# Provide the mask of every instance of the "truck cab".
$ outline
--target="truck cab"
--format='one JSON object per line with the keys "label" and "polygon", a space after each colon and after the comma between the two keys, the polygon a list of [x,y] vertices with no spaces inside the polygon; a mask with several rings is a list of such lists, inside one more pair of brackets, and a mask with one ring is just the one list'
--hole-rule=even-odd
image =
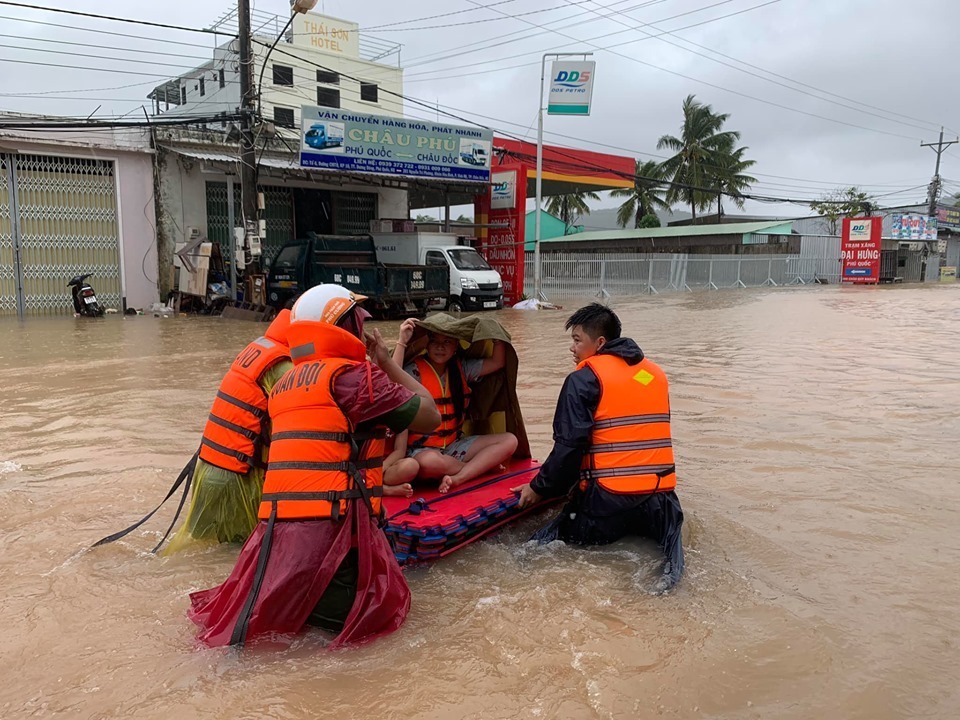
{"label": "truck cab", "polygon": [[330,147],[336,147],[343,144],[343,138],[342,129],[325,123],[314,123],[304,135],[304,141],[308,146],[318,149],[324,149]]}
{"label": "truck cab", "polygon": [[501,309],[503,305],[503,285],[499,273],[491,268],[473,247],[460,245],[423,247],[421,263],[428,266],[444,266],[449,269],[450,279],[450,289],[445,308],[451,310],[470,310]]}

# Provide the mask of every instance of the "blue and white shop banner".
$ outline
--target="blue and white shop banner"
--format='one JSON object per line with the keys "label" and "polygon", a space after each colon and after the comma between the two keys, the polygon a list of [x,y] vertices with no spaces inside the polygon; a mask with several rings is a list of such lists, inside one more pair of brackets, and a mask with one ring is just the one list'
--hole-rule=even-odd
{"label": "blue and white shop banner", "polygon": [[489,130],[465,126],[443,124],[429,121],[368,114],[354,111],[304,105],[301,110],[302,124],[300,166],[306,169],[322,169],[405,177],[484,182],[489,182],[493,133]]}
{"label": "blue and white shop banner", "polygon": [[938,228],[937,218],[916,214],[893,213],[891,223],[891,238],[899,240],[936,240]]}

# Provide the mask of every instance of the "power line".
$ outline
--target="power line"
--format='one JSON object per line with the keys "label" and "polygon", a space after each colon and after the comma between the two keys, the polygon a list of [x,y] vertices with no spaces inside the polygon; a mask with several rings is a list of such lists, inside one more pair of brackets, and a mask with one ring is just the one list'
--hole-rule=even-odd
{"label": "power line", "polygon": [[[875,128],[859,125],[835,118],[820,115],[757,97],[666,68],[648,62],[622,53],[616,52],[591,42],[585,43],[597,50],[603,50],[617,56],[644,66],[649,67],[707,86],[778,108],[815,118],[860,129],[896,137],[912,140],[919,139],[914,137]],[[584,42],[573,36],[554,30],[550,31],[577,42]],[[753,9],[755,9],[778,3],[782,0],[769,0]],[[538,27],[536,23],[524,19],[520,21]],[[474,4],[476,0],[467,0]]]}
{"label": "power line", "polygon": [[13,45],[0,43],[0,48],[12,49],[43,53],[51,53],[60,56],[66,56],[90,58],[98,59],[107,61],[111,60],[129,64],[158,66],[175,68],[185,70],[185,74],[190,71],[194,70],[207,63],[213,64],[214,60],[211,60],[193,66],[171,63],[159,62],[151,60],[141,60],[119,57],[105,56],[101,54],[94,54],[42,48],[33,48],[26,46]]}
{"label": "power line", "polygon": [[142,87],[146,85],[155,85],[155,81],[150,80],[138,83],[134,83],[125,85],[101,88],[70,89],[58,90],[41,91],[30,93],[0,93],[0,97],[40,97],[50,95],[57,95],[69,93],[84,92],[96,92],[117,90],[128,89],[136,87]]}
{"label": "power line", "polygon": [[[669,156],[659,155],[634,149],[587,139],[581,136],[573,136],[545,130],[545,135],[578,141],[585,144],[625,152],[635,156],[640,155],[660,160],[666,160]],[[900,185],[886,184],[888,185],[878,184],[868,186],[857,183],[842,183],[768,174],[756,172],[757,176],[796,181],[804,183],[814,183],[828,186],[819,190],[826,190],[842,186],[846,187],[875,188],[900,187]],[[447,105],[431,104],[427,102],[428,107],[434,111],[439,107],[504,124],[526,128],[527,126],[502,119]],[[719,169],[706,164],[706,169]],[[577,149],[571,146],[565,146],[569,149]],[[528,139],[523,138],[527,142],[532,142]],[[465,120],[473,124],[472,120]],[[813,190],[819,188],[809,188]]]}
{"label": "power line", "polygon": [[[852,98],[848,95],[841,95],[786,76],[754,64],[750,63],[675,34],[676,30],[663,30],[659,28],[654,28],[664,33],[673,36],[682,42],[708,51],[712,53],[787,81],[836,98],[857,102],[857,108],[866,107],[910,120],[935,125],[929,121],[868,104]],[[646,26],[653,27],[654,23],[642,23]],[[623,11],[615,14],[622,14],[627,17]],[[590,0],[596,4],[595,0]]]}
{"label": "power line", "polygon": [[[552,158],[548,161],[551,166],[566,167],[581,170],[587,168],[616,175],[629,180],[643,179],[664,186],[720,195],[741,199],[809,205],[810,199],[774,197],[751,193],[734,193],[727,191],[719,191],[715,188],[706,188],[658,178],[648,178],[629,173],[619,171],[594,163],[586,162],[581,158],[563,152],[555,148],[553,153],[572,159],[574,163],[559,161]],[[522,141],[523,139],[502,130],[498,130],[447,111],[442,110],[426,102],[383,88],[384,93],[396,96],[432,111],[437,111],[447,116],[497,132],[509,138]],[[275,51],[293,58],[312,66],[334,73],[333,69],[276,47]],[[534,156],[524,153],[506,151],[505,154],[529,161]],[[356,81],[360,80],[340,71],[341,76]],[[267,45],[261,41],[254,39],[257,44]]]}
{"label": "power line", "polygon": [[[584,11],[562,18],[545,22],[540,31],[534,32],[524,29],[504,34],[496,38],[489,38],[449,49],[411,58],[405,65],[405,69],[442,61],[451,58],[488,50],[550,33],[554,30],[546,26],[585,16],[590,13]],[[664,22],[684,16],[701,12],[722,5],[728,4],[736,0],[718,0],[711,4],[655,21]],[[530,51],[479,63],[484,64],[536,54],[541,54],[542,50]],[[667,0],[647,0],[624,10],[630,12],[663,2]],[[579,22],[569,23],[558,28],[580,27],[598,21],[592,18]],[[627,31],[598,35],[590,39],[609,38]],[[629,0],[618,0],[605,7],[609,10]],[[447,70],[473,66],[469,64],[444,69]],[[478,45],[482,46],[465,53],[464,50]],[[426,71],[420,74],[440,72],[445,70]],[[511,39],[504,39],[517,35],[522,35]]]}
{"label": "power line", "polygon": [[205,28],[192,28],[148,21],[131,19],[56,8],[45,7],[6,0],[0,0],[0,5],[15,7],[25,9],[65,14],[76,16],[106,20],[181,31],[219,35],[229,35],[231,34]]}
{"label": "power line", "polygon": [[[469,51],[469,53],[480,52],[516,42],[547,34],[556,30],[583,26],[597,21],[597,17],[571,23],[555,28],[546,27],[561,20],[547,22],[540,26],[542,30],[533,33],[528,30],[520,30],[501,37],[507,37],[519,34],[523,36],[509,40],[500,40],[491,44]],[[544,50],[523,51],[516,54],[478,62],[454,66],[436,70],[429,70],[410,74],[410,78],[422,75],[474,67],[532,55],[541,55]],[[443,53],[434,53],[414,59],[405,63],[405,69],[426,64],[431,64],[466,54],[460,51],[473,45],[489,43],[489,39],[455,48],[452,52],[447,49],[442,57],[431,58],[431,55],[439,55]],[[710,4],[654,21],[660,23],[698,13],[737,1],[735,0],[718,0]],[[710,19],[675,29],[677,31],[705,24],[748,11],[744,10]],[[584,42],[591,40],[608,39],[614,36],[625,34],[628,30],[623,30],[602,34],[587,38]],[[619,47],[644,40],[635,38],[626,42],[613,44],[607,47]],[[624,9],[629,12],[648,6],[650,1]],[[562,19],[567,20],[590,14],[585,11]],[[605,7],[610,11],[614,6],[622,4],[625,0],[620,0]],[[561,46],[553,46],[546,48],[547,51],[569,46],[565,44]],[[497,72],[501,68],[492,68],[490,72]],[[475,72],[468,74],[479,74]]]}
{"label": "power line", "polygon": [[174,120],[132,121],[126,122],[89,120],[43,120],[33,119],[29,121],[0,121],[0,129],[10,129],[44,131],[53,130],[85,130],[108,129],[137,128],[151,128],[209,123],[225,120],[236,120],[240,118],[240,113],[200,116]]}
{"label": "power line", "polygon": [[[154,42],[158,42],[167,45],[176,45],[201,48],[209,50],[209,46],[202,44],[148,37],[93,28],[75,26],[69,28],[69,30],[121,37],[129,38],[141,41]],[[0,19],[5,20],[52,27],[64,30],[63,24],[11,16],[4,16],[0,15]]]}
{"label": "power line", "polygon": [[[421,26],[409,28],[395,28],[390,32],[417,31],[455,27],[501,21],[507,18],[498,17],[494,18],[483,18],[460,22],[434,25]],[[564,8],[549,7],[518,13],[515,17],[555,12]],[[470,8],[451,13],[453,15],[489,9],[496,5],[505,4],[505,2],[497,2],[486,6]],[[382,25],[362,28],[361,32],[374,32],[379,28],[389,27],[389,25]],[[593,0],[573,0],[567,4],[573,6],[587,3]],[[661,3],[667,0],[656,0]],[[510,3],[515,0],[505,0]],[[416,22],[413,20],[405,22]]]}
{"label": "power line", "polygon": [[[927,131],[929,128],[911,123],[895,120],[887,116],[865,110],[864,107],[874,107],[861,102],[856,105],[850,105],[848,103],[821,97],[815,93],[792,87],[784,83],[744,69],[689,48],[663,37],[663,35],[672,35],[672,31],[661,31],[659,35],[655,35],[642,28],[650,27],[657,31],[661,30],[652,23],[647,23],[640,21],[641,26],[634,26],[617,19],[612,20],[623,26],[642,33],[649,38],[654,38],[673,47],[706,59],[710,61],[783,88],[820,100],[824,102],[829,102],[838,106],[864,114],[870,115],[886,121],[895,123],[921,130]],[[773,75],[776,73],[770,73],[764,68],[746,63],[741,63]],[[712,49],[705,46],[690,42],[691,44],[711,52],[715,52]],[[812,86],[806,85],[819,93],[824,94],[826,92]],[[626,17],[625,13],[619,11],[614,14]],[[923,120],[917,120],[930,125],[937,125],[933,123]],[[783,78],[796,84],[802,84],[788,78]],[[827,93],[836,97],[843,97],[832,93]],[[591,12],[599,13],[596,10],[590,9]],[[741,62],[734,58],[730,58],[737,62]],[[884,112],[882,108],[874,108]]]}
{"label": "power line", "polygon": [[[29,40],[34,42],[53,43],[59,46],[65,45],[106,50],[114,50],[124,52],[133,52],[142,54],[192,59],[199,64],[210,61],[198,60],[197,55],[188,55],[180,53],[173,53],[130,47],[119,47],[115,46],[53,39],[31,37]],[[56,50],[45,50],[41,48],[33,48],[22,46],[0,45],[0,47],[7,47],[48,52],[59,52]],[[9,38],[21,40],[27,39],[19,35],[0,34],[0,38]],[[208,50],[206,46],[201,46]]]}
{"label": "power line", "polygon": [[66,69],[81,70],[138,76],[143,77],[152,77],[170,79],[168,74],[159,74],[117,69],[102,68],[68,65],[35,61],[30,61],[2,58],[0,58],[0,63],[11,63],[37,66],[61,68]]}

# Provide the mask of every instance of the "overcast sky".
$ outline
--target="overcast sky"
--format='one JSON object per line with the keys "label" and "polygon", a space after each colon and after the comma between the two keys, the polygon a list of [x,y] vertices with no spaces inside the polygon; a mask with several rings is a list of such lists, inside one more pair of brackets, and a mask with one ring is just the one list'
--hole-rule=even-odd
{"label": "overcast sky", "polygon": [[[546,141],[644,158],[665,155],[655,147],[662,133],[679,134],[682,100],[688,93],[730,115],[728,128],[740,131],[759,180],[753,193],[808,199],[836,186],[858,185],[871,191],[885,205],[922,200],[934,166],[935,154],[919,142],[935,140],[941,123],[955,139],[960,123],[957,64],[953,59],[960,4],[941,0],[532,0],[366,0],[321,0],[316,10],[359,23],[364,28],[420,19],[375,31],[378,38],[401,43],[406,94],[535,141],[540,55],[547,50],[594,51],[598,69],[591,118],[546,117]],[[1,110],[85,116],[101,105],[98,115],[116,115],[136,109],[163,74],[175,75],[210,58],[211,40],[203,35],[79,18],[0,5],[0,106]],[[156,4],[113,0],[36,0],[38,4],[194,27],[208,26],[230,6],[221,0],[165,0]],[[948,193],[960,191],[960,145],[943,156],[942,172]],[[805,208],[795,205],[748,203],[748,212],[803,216]],[[255,10],[286,14],[286,0],[255,0]],[[80,31],[81,27],[139,36],[135,38]],[[409,115],[424,116],[424,109],[408,103]],[[80,70],[79,65],[121,72]],[[7,60],[70,66],[50,67]],[[31,97],[16,95],[70,91]],[[53,24],[19,22],[13,17]],[[56,52],[94,54],[92,58]]]}

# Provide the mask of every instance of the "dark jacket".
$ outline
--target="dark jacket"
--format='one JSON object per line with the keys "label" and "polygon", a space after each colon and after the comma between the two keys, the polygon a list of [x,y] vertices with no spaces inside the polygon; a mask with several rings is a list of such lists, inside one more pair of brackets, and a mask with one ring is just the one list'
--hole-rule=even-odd
{"label": "dark jacket", "polygon": [[[569,374],[560,392],[553,422],[554,446],[535,479],[531,483],[531,488],[541,496],[558,497],[566,495],[579,480],[580,468],[583,456],[590,443],[595,414],[600,398],[600,386],[598,378],[588,366]],[[631,366],[643,361],[644,354],[634,340],[622,337],[605,344],[598,354],[610,354],[622,358]]]}

